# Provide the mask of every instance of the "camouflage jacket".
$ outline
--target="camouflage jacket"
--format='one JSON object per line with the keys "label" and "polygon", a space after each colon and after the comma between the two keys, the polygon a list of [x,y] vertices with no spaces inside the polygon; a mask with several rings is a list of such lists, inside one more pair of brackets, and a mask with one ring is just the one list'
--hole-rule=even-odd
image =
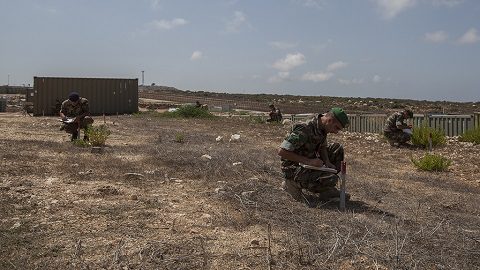
{"label": "camouflage jacket", "polygon": [[75,105],[69,100],[68,99],[64,101],[61,105],[61,107],[60,111],[67,117],[75,117],[82,114],[87,113],[89,113],[89,109],[88,100],[85,98],[80,98],[79,102]]}
{"label": "camouflage jacket", "polygon": [[[321,146],[327,146],[327,133],[322,125],[317,121],[323,114],[318,114],[311,120],[305,123],[299,123],[294,125],[291,132],[287,136],[282,143],[280,147],[288,151],[291,151],[302,156],[309,158],[316,158],[318,154],[317,153]],[[293,161],[282,159],[282,169],[298,166],[298,163]]]}
{"label": "camouflage jacket", "polygon": [[275,110],[270,111],[269,115],[271,120],[277,121],[281,121],[283,118],[280,110],[279,109],[275,109]]}
{"label": "camouflage jacket", "polygon": [[403,129],[408,128],[408,126],[405,121],[407,121],[406,120],[402,112],[396,112],[387,118],[384,130],[386,132],[393,132],[398,131]]}

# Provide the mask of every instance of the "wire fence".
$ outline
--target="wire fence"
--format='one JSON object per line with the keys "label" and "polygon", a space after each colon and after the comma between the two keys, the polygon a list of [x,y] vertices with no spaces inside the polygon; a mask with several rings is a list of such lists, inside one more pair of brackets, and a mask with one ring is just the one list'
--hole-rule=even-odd
{"label": "wire fence", "polygon": [[[153,92],[140,92],[138,97],[143,98],[167,101],[183,104],[188,103],[194,103],[198,101],[203,104],[206,104],[210,107],[220,107],[224,111],[228,111],[233,109],[248,110],[263,112],[269,111],[269,106],[270,102],[264,101],[238,100],[218,98],[198,96],[199,95],[187,95],[183,94],[181,95],[165,92],[160,93],[152,91]],[[293,104],[282,103],[280,106],[282,113],[289,114],[314,113],[328,110],[328,108],[324,108],[321,104],[315,105],[306,105],[301,103]]]}
{"label": "wire fence", "polygon": [[[138,97],[182,104],[193,104],[197,101],[203,104],[207,104],[211,110],[216,107],[222,111],[229,111],[236,109],[263,112],[269,111],[268,102],[263,102],[247,100],[238,100],[198,96],[198,94],[194,95],[177,94],[162,91],[161,93],[160,92],[140,92]],[[446,136],[459,136],[468,130],[480,127],[480,112],[464,115],[431,115],[415,114],[411,122],[414,127],[427,126],[444,132]],[[387,114],[365,114],[349,114],[350,125],[346,131],[365,133],[382,133],[388,116]],[[293,121],[305,121],[311,119],[315,113],[328,111],[330,108],[325,108],[320,104],[312,106],[299,103],[294,104],[281,104],[281,109],[284,114],[284,117]]]}

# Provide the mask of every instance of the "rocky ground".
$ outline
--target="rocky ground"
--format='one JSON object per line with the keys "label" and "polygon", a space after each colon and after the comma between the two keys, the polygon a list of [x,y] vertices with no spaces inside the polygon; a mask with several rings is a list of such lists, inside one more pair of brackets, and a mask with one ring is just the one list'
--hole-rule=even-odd
{"label": "rocky ground", "polygon": [[[448,144],[434,151],[451,159],[453,164],[448,172],[434,173],[418,171],[410,162],[410,157],[419,157],[426,152],[421,149],[392,148],[377,134],[344,133],[330,137],[330,141],[340,142],[345,146],[347,167],[347,190],[352,196],[345,213],[338,210],[338,202],[322,202],[310,197],[308,204],[294,201],[280,189],[281,178],[280,163],[276,151],[289,128],[281,125],[259,123],[249,118],[223,117],[209,120],[160,118],[150,113],[105,118],[106,123],[112,133],[102,154],[91,153],[90,148],[75,147],[59,129],[59,121],[53,117],[27,117],[17,113],[0,113],[0,269],[270,269],[391,269],[480,269],[480,196],[480,146],[449,139]],[[240,140],[229,141],[232,134],[240,134]],[[103,117],[95,117],[95,126],[103,123]]]}

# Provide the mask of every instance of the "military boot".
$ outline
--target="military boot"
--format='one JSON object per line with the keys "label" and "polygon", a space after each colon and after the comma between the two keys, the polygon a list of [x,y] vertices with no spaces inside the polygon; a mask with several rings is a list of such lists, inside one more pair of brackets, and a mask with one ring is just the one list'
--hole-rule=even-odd
{"label": "military boot", "polygon": [[78,132],[74,132],[73,134],[72,132],[71,141],[73,141],[78,139]]}
{"label": "military boot", "polygon": [[282,188],[288,193],[291,195],[294,200],[298,201],[302,201],[302,192],[301,188],[299,184],[292,180],[286,179],[282,184]]}
{"label": "military boot", "polygon": [[[323,201],[334,200],[339,200],[340,196],[340,191],[337,189],[333,187],[328,187],[330,188],[327,188],[323,191],[319,193],[318,194],[318,198]],[[345,199],[347,202],[350,198],[350,194],[346,193],[345,195]]]}

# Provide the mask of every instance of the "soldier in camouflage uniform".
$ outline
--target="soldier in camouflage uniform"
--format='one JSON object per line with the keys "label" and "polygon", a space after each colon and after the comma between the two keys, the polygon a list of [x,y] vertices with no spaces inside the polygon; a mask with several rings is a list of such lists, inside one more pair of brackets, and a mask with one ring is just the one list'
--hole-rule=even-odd
{"label": "soldier in camouflage uniform", "polygon": [[93,124],[93,119],[89,115],[89,110],[88,99],[80,97],[78,93],[72,91],[69,95],[67,100],[63,101],[59,114],[63,121],[69,118],[75,118],[74,123],[63,123],[61,130],[65,130],[67,133],[72,134],[71,139],[72,141],[78,138],[79,133],[78,133],[80,129],[84,129],[84,140],[87,141],[88,139],[87,132],[86,134],[87,127]]}
{"label": "soldier in camouflage uniform", "polygon": [[276,108],[274,104],[270,104],[269,107],[270,108],[269,117],[271,118],[267,119],[267,122],[281,122],[283,118],[282,114],[280,110]]}
{"label": "soldier in camouflage uniform", "polygon": [[413,118],[413,111],[406,109],[404,110],[393,114],[387,118],[384,130],[384,135],[393,147],[396,143],[398,146],[407,145],[407,143],[411,138],[411,134],[404,131],[404,129],[411,129],[411,126],[407,125],[406,120]]}
{"label": "soldier in camouflage uniform", "polygon": [[299,123],[294,125],[291,132],[282,143],[278,153],[281,157],[282,161],[282,169],[285,179],[284,188],[295,200],[302,201],[302,189],[306,189],[311,192],[318,193],[321,199],[328,199],[334,197],[338,197],[340,193],[336,188],[339,176],[334,173],[304,168],[300,164],[304,164],[317,167],[325,166],[330,168],[334,168],[339,172],[341,163],[344,159],[344,151],[343,146],[337,143],[327,144],[327,133],[336,133],[349,125],[349,121],[347,115],[341,108],[332,108],[330,112],[316,115],[313,119],[306,123]]}

